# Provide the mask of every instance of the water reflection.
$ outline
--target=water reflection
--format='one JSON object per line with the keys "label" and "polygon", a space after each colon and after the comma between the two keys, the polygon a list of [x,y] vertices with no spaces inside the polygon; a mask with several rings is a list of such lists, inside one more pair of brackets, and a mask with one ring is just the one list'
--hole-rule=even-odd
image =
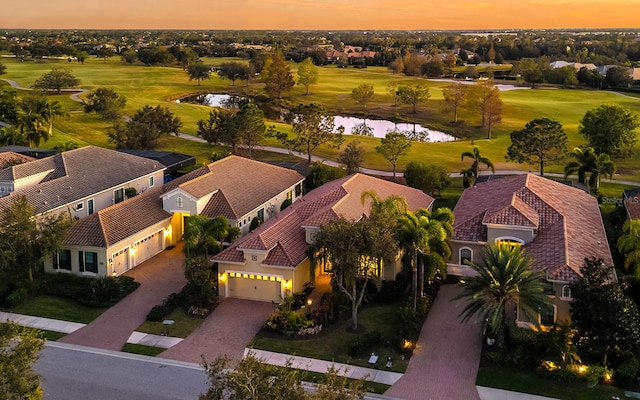
{"label": "water reflection", "polygon": [[248,98],[241,96],[225,94],[202,94],[186,97],[175,101],[178,103],[192,103],[214,107],[231,108],[239,108],[245,103],[250,102]]}
{"label": "water reflection", "polygon": [[387,120],[372,120],[353,117],[335,116],[335,126],[344,126],[346,134],[350,134],[368,136],[372,136],[382,138],[390,131],[396,130],[405,134],[409,139],[417,141],[440,142],[447,142],[457,140],[454,136],[442,132],[429,129],[418,124],[401,123],[397,123]]}

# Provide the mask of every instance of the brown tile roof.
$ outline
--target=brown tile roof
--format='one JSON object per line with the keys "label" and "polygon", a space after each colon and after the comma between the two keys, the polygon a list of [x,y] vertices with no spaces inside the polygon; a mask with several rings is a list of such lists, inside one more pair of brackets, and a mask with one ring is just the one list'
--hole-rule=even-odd
{"label": "brown tile roof", "polygon": [[308,193],[285,210],[266,221],[262,226],[235,242],[227,249],[212,258],[216,262],[244,262],[243,249],[268,251],[267,258],[263,261],[263,265],[286,267],[294,268],[307,258],[306,226],[319,226],[341,216],[351,220],[356,220],[369,211],[370,205],[368,200],[363,206],[360,195],[365,191],[374,190],[381,199],[385,199],[392,195],[397,195],[406,199],[410,210],[431,207],[434,199],[419,190],[362,174],[354,174],[328,183]]}
{"label": "brown tile roof", "polygon": [[184,183],[178,187],[196,198],[200,198],[218,190],[221,195],[212,197],[212,202],[206,206],[208,210],[223,210],[228,219],[237,219],[248,213],[261,204],[281,193],[284,187],[293,186],[305,178],[295,171],[237,156],[230,156],[206,166],[209,171],[195,179]]}
{"label": "brown tile roof", "polygon": [[640,191],[633,195],[624,198],[624,204],[630,219],[640,219]]}
{"label": "brown tile roof", "polygon": [[[0,169],[7,168],[14,165],[22,164],[36,160],[35,158],[13,152],[0,152]],[[0,170],[0,176],[2,173]]]}
{"label": "brown tile roof", "polygon": [[14,192],[10,195],[0,198],[0,208],[5,207],[15,196],[24,195],[35,210],[36,214],[40,214],[76,201],[107,189],[115,187],[142,176],[162,170],[166,167],[155,161],[115,151],[93,146],[88,146],[24,164],[17,165],[0,172],[0,181],[9,176],[11,180],[24,178],[39,173],[47,173],[40,183]]}
{"label": "brown tile roof", "polygon": [[583,191],[554,181],[531,174],[507,177],[478,184],[464,191],[454,210],[454,240],[477,242],[487,242],[486,223],[530,227],[538,230],[534,240],[524,246],[535,258],[534,268],[545,270],[548,279],[570,281],[578,279],[584,259],[592,257],[601,258],[610,267],[613,263],[597,200]]}

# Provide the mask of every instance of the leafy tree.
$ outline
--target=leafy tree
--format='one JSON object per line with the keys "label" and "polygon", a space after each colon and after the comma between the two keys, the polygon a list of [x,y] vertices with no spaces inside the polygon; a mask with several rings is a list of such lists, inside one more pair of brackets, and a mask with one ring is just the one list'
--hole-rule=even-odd
{"label": "leafy tree", "polygon": [[40,106],[35,98],[26,98],[26,100],[34,100],[33,102],[29,102],[24,99],[21,103],[21,108],[18,113],[17,121],[17,125],[20,131],[26,138],[30,146],[34,145],[36,147],[40,145],[41,140],[48,141],[49,138],[48,131],[44,126],[44,122],[39,108]]}
{"label": "leafy tree", "polygon": [[468,104],[479,111],[481,115],[481,126],[487,128],[487,139],[491,139],[492,130],[493,126],[501,121],[502,107],[502,101],[500,98],[500,92],[498,88],[494,86],[492,82],[485,84],[477,84],[472,87],[469,92]]}
{"label": "leafy tree", "polygon": [[338,148],[344,140],[343,133],[345,128],[340,126],[336,129],[333,115],[326,110],[323,106],[313,103],[308,105],[299,105],[290,110],[285,117],[285,121],[292,124],[292,130],[297,135],[294,139],[289,139],[286,133],[278,133],[277,136],[283,143],[297,151],[301,151],[304,149],[308,156],[308,163],[311,163],[313,151],[320,145],[326,144],[332,147]]}
{"label": "leafy tree", "polygon": [[345,170],[341,168],[333,167],[323,164],[322,161],[317,161],[310,164],[310,173],[304,181],[305,188],[309,191],[321,186],[328,182],[344,177],[346,174]]}
{"label": "leafy tree", "polygon": [[319,75],[317,68],[310,57],[308,57],[298,65],[298,85],[304,86],[306,91],[307,96],[309,93],[309,89],[310,85],[317,84]]}
{"label": "leafy tree", "polygon": [[405,67],[403,61],[401,57],[398,57],[392,61],[388,66],[388,69],[392,71],[392,73],[397,74],[401,73],[403,72]]}
{"label": "leafy tree", "polygon": [[238,126],[238,121],[235,111],[219,108],[210,111],[209,116],[207,120],[200,120],[197,122],[198,128],[197,135],[201,137],[211,144],[224,144],[230,146],[233,154],[235,153],[237,145],[241,142]]}
{"label": "leafy tree", "polygon": [[519,246],[500,244],[487,245],[482,253],[482,261],[478,263],[472,262],[468,265],[478,274],[461,280],[462,292],[454,299],[463,300],[466,304],[460,315],[464,323],[474,318],[480,323],[483,335],[490,338],[497,337],[498,345],[502,347],[508,322],[507,309],[517,305],[525,317],[539,328],[538,315],[540,308],[552,306],[551,300],[544,292],[544,272],[534,271],[530,268],[534,260]]}
{"label": "leafy tree", "polygon": [[0,75],[2,75],[6,73],[7,68],[5,64],[1,63],[0,64]]}
{"label": "leafy tree", "polygon": [[579,83],[593,88],[602,88],[603,83],[605,78],[596,70],[590,70],[585,67],[583,67],[577,72],[576,76]]}
{"label": "leafy tree", "polygon": [[462,72],[462,76],[465,78],[472,79],[476,79],[480,76],[477,68],[473,66],[469,66]]}
{"label": "leafy tree", "polygon": [[573,66],[567,66],[565,67],[552,69],[548,72],[547,77],[547,81],[550,83],[563,85],[565,87],[574,87],[579,85],[576,71]]}
{"label": "leafy tree", "polygon": [[39,331],[22,327],[10,322],[6,323],[2,322],[0,326],[0,400],[26,399],[39,400],[43,398],[43,394],[40,384],[41,377],[33,371],[33,365],[39,357],[39,353],[44,346],[44,340]]}
{"label": "leafy tree", "polygon": [[362,120],[364,121],[362,123],[358,123],[353,126],[351,131],[351,135],[358,136],[374,136],[374,132],[373,127],[367,125],[366,120]]}
{"label": "leafy tree", "polygon": [[[611,178],[615,171],[615,165],[607,154],[596,154],[594,149],[590,147],[584,147],[580,148],[575,148],[571,154],[576,160],[565,164],[565,179],[570,175],[577,172],[579,182],[588,185],[591,193],[598,193],[600,181],[602,175],[607,175]],[[586,180],[586,173],[590,173],[588,183]]]}
{"label": "leafy tree", "polygon": [[107,59],[114,56],[115,54],[115,50],[109,46],[104,45],[103,44],[97,52],[97,56],[103,60],[106,64],[106,59]]}
{"label": "leafy tree", "polygon": [[544,168],[549,162],[558,162],[566,152],[567,136],[559,122],[546,118],[538,118],[527,123],[524,129],[511,132],[511,144],[507,150],[506,160],[522,163],[526,162],[530,164],[538,163],[541,177],[544,176]]}
{"label": "leafy tree", "polygon": [[190,65],[197,63],[200,61],[197,53],[192,49],[188,47],[180,47],[175,56],[177,60],[182,66],[183,70],[187,70]]}
{"label": "leafy tree", "polygon": [[640,220],[637,219],[633,220],[626,220],[622,228],[623,234],[617,239],[617,245],[619,252],[623,254],[625,258],[624,263],[624,267],[627,272],[633,271],[636,277],[640,277]]}
{"label": "leafy tree", "polygon": [[137,52],[133,50],[127,50],[121,53],[121,60],[127,64],[134,64],[138,59]]}
{"label": "leafy tree", "polygon": [[13,124],[17,123],[18,107],[17,93],[14,90],[4,90],[0,92],[0,120]]}
{"label": "leafy tree", "polygon": [[251,352],[243,358],[235,369],[229,368],[229,358],[223,355],[212,362],[204,361],[203,365],[208,378],[208,390],[199,396],[199,400],[217,400],[221,399],[234,400],[263,400],[280,399],[303,400],[364,400],[363,380],[350,380],[340,375],[340,371],[331,366],[324,375],[324,381],[318,383],[314,392],[310,393],[306,391],[303,385],[307,373],[302,370],[292,368],[291,360],[287,360],[284,367],[275,366],[264,363]]}
{"label": "leafy tree", "polygon": [[88,52],[84,51],[78,51],[76,54],[76,56],[78,63],[84,64],[85,60],[89,58],[89,56]]}
{"label": "leafy tree", "polygon": [[102,118],[105,120],[113,122],[121,118],[123,110],[126,104],[126,97],[109,88],[102,87],[90,92],[87,96],[87,102],[84,103],[84,111],[88,113],[95,112]]}
{"label": "leafy tree", "polygon": [[351,97],[357,102],[363,106],[366,111],[366,106],[368,102],[372,101],[375,95],[373,86],[369,84],[362,84],[352,90]]}
{"label": "leafy tree", "polygon": [[458,122],[458,113],[460,108],[463,108],[466,102],[468,86],[460,83],[452,83],[443,89],[444,103],[444,112],[453,112],[453,122],[456,123]]}
{"label": "leafy tree", "polygon": [[401,102],[407,104],[411,104],[413,107],[413,113],[417,113],[416,108],[417,104],[426,102],[430,98],[429,87],[419,83],[412,86],[400,86],[398,89],[398,96]]}
{"label": "leafy tree", "polygon": [[528,58],[524,58],[519,61],[514,69],[516,73],[523,77],[525,82],[530,83],[533,89],[537,83],[543,82],[544,76],[541,68],[539,63],[534,59]]}
{"label": "leafy tree", "polygon": [[266,129],[263,112],[259,107],[252,103],[247,103],[243,105],[235,116],[236,122],[236,128],[239,134],[239,139],[248,148],[248,155],[251,160],[252,156],[252,149],[264,138]]}
{"label": "leafy tree", "polygon": [[470,168],[471,174],[474,182],[478,178],[479,174],[480,164],[485,165],[487,169],[491,169],[492,173],[495,173],[495,168],[491,160],[486,157],[483,157],[481,154],[478,146],[474,146],[472,153],[467,151],[461,154],[461,160],[464,160],[466,158],[472,158],[473,162]]}
{"label": "leafy tree", "polygon": [[404,177],[408,186],[419,189],[433,197],[440,197],[441,191],[447,188],[451,183],[447,169],[445,167],[438,165],[427,165],[423,163],[411,161],[406,165],[404,172]]}
{"label": "leafy tree", "polygon": [[611,88],[625,88],[629,87],[633,83],[633,79],[630,73],[630,69],[626,67],[620,66],[615,66],[607,70],[606,75],[604,81],[607,86]]}
{"label": "leafy tree", "polygon": [[394,106],[398,106],[398,89],[399,85],[396,81],[392,81],[388,83],[387,88],[388,93],[393,97],[394,101]]}
{"label": "leafy tree", "polygon": [[[8,127],[0,127],[0,146],[7,146],[11,145],[20,146],[28,146],[29,142],[24,133],[12,126]],[[1,168],[7,168],[5,166]]]}
{"label": "leafy tree", "polygon": [[636,129],[640,126],[640,120],[636,114],[626,107],[614,104],[602,105],[586,112],[579,125],[579,133],[584,136],[590,146],[594,148],[596,154],[606,153],[615,157],[627,157],[631,155],[633,147],[637,141]]}
{"label": "leafy tree", "polygon": [[201,81],[206,79],[210,79],[210,68],[202,62],[196,62],[190,64],[187,68],[187,72],[189,76],[189,80],[196,80],[199,87]]}
{"label": "leafy tree", "polygon": [[272,56],[266,63],[262,71],[261,76],[265,84],[265,90],[270,98],[281,99],[283,93],[291,89],[296,84],[290,69],[285,60],[283,55],[279,52],[275,52]]}
{"label": "leafy tree", "polygon": [[364,148],[360,145],[358,140],[354,140],[348,144],[342,154],[339,156],[338,161],[345,166],[346,174],[349,175],[356,173],[360,171],[360,167],[364,160]]}
{"label": "leafy tree", "polygon": [[610,355],[621,355],[627,352],[635,353],[638,349],[638,344],[640,340],[640,316],[636,304],[624,294],[621,288],[616,282],[612,281],[613,271],[611,267],[605,266],[602,259],[585,259],[581,271],[582,279],[570,285],[573,299],[571,306],[572,321],[577,331],[577,345],[581,353],[592,358],[601,358],[603,366],[607,367],[607,360]]}
{"label": "leafy tree", "polygon": [[69,115],[59,102],[56,100],[52,101],[46,101],[42,104],[42,108],[40,112],[44,122],[48,124],[48,135],[49,137],[53,136],[53,122],[56,118],[61,117],[68,117]]}
{"label": "leafy tree", "polygon": [[126,123],[116,122],[110,132],[108,132],[109,140],[115,144],[117,148],[134,149],[152,149],[156,147],[160,136],[178,132],[182,124],[179,118],[174,116],[170,110],[159,105],[155,107],[145,106],[137,111],[135,115]]}
{"label": "leafy tree", "polygon": [[49,72],[44,74],[39,78],[37,79],[32,87],[35,89],[41,89],[46,91],[51,90],[55,90],[59,95],[62,89],[77,87],[80,83],[80,81],[72,75],[70,71],[62,68],[54,68]]}
{"label": "leafy tree", "polygon": [[398,158],[409,153],[411,146],[411,142],[403,133],[396,131],[389,131],[381,141],[380,145],[374,149],[393,165],[393,178],[395,181]]}
{"label": "leafy tree", "polygon": [[249,66],[244,63],[236,62],[225,62],[220,65],[218,75],[224,79],[228,79],[232,81],[232,85],[235,85],[235,80],[249,80],[249,73],[250,69]]}
{"label": "leafy tree", "polygon": [[445,74],[445,69],[443,61],[437,58],[422,64],[421,70],[422,74],[428,77],[440,77]]}

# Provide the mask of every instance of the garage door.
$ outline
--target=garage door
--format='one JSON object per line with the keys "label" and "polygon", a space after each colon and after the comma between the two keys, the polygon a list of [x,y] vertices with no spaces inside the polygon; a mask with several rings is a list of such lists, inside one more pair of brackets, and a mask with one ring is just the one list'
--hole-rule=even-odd
{"label": "garage door", "polygon": [[152,257],[157,254],[163,250],[162,243],[162,230],[141,240],[135,244],[136,252],[134,256],[135,265],[138,265]]}
{"label": "garage door", "polygon": [[227,296],[232,297],[263,301],[274,301],[279,303],[281,300],[281,281],[270,280],[270,277],[246,274],[229,274]]}
{"label": "garage door", "polygon": [[129,269],[129,248],[126,248],[112,255],[112,271],[108,271],[110,274],[114,272],[119,275],[123,273]]}

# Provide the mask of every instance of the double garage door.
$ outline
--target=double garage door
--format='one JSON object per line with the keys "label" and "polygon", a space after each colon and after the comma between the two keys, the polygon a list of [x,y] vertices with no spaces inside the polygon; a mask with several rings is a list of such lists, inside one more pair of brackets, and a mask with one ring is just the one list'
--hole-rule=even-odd
{"label": "double garage door", "polygon": [[134,244],[135,251],[134,258],[134,266],[136,266],[147,260],[157,254],[163,250],[163,231],[159,231],[139,241]]}
{"label": "double garage door", "polygon": [[281,281],[274,280],[270,280],[270,277],[236,273],[229,273],[228,281],[227,296],[231,297],[248,299],[262,301],[273,301],[279,303],[281,300]]}

